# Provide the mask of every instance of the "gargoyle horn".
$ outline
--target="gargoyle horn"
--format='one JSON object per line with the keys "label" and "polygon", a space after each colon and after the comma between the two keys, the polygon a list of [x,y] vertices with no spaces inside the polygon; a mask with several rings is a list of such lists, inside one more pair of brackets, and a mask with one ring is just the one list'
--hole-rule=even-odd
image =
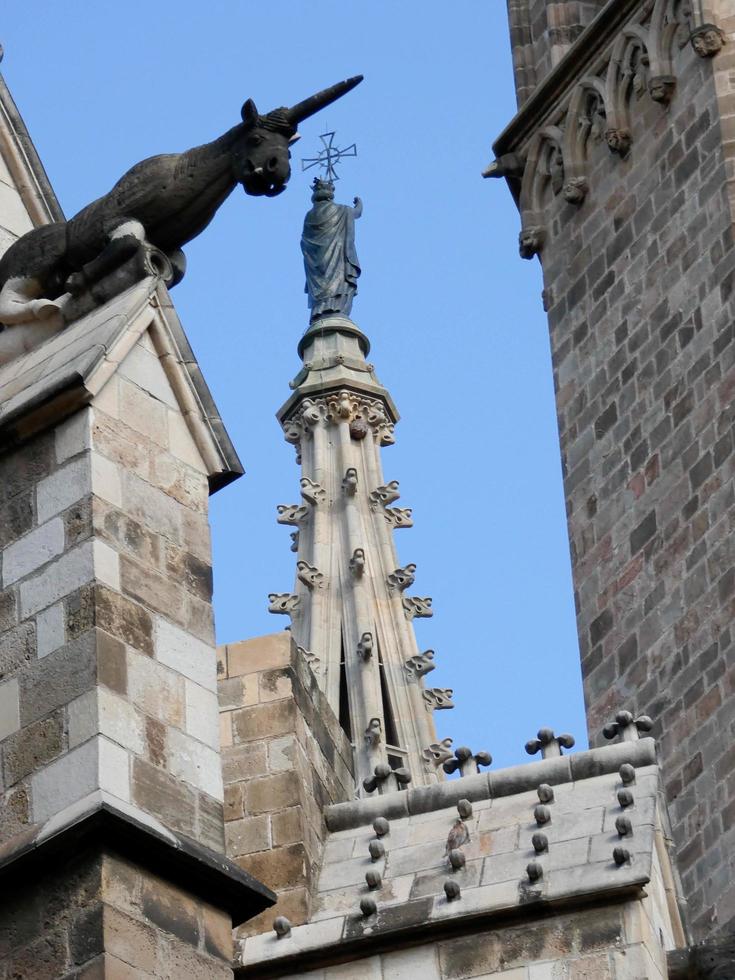
{"label": "gargoyle horn", "polygon": [[290,123],[295,127],[301,122],[332,103],[357,86],[363,79],[363,75],[357,75],[318,92],[285,111]]}

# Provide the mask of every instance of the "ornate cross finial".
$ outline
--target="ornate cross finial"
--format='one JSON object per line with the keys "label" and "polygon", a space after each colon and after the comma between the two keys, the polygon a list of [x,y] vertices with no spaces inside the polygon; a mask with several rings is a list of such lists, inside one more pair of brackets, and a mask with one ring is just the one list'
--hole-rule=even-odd
{"label": "ornate cross finial", "polygon": [[356,157],[357,153],[356,144],[354,143],[344,149],[340,149],[334,145],[335,131],[320,134],[323,147],[315,158],[302,158],[302,172],[316,166],[323,170],[325,180],[332,182],[340,179],[335,168],[342,158],[347,156]]}

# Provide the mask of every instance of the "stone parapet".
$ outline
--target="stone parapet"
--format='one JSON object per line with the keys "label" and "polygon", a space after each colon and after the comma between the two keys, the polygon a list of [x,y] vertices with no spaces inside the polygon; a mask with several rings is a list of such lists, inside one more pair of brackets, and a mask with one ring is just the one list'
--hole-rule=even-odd
{"label": "stone parapet", "polygon": [[[542,970],[588,969],[594,977],[665,977],[665,952],[682,944],[683,938],[662,821],[660,776],[649,739],[495,773],[498,793],[491,798],[487,777],[468,776],[434,787],[383,796],[384,812],[378,817],[370,799],[330,807],[327,823],[343,828],[329,833],[309,921],[280,936],[273,932],[245,939],[241,944],[241,976],[295,976],[312,967],[314,978],[342,976],[335,964],[349,959],[353,972],[373,962],[376,972],[353,975],[390,976],[396,949],[423,942],[415,963],[426,963],[426,978],[478,976],[477,963],[487,963],[482,976],[502,975],[502,969]],[[392,799],[408,795],[433,793],[433,806],[401,814]],[[632,972],[605,972],[618,954]],[[363,818],[334,822],[351,808]],[[567,937],[555,947],[549,944],[551,936]],[[576,779],[569,764],[579,757]],[[604,921],[606,939],[594,929]],[[597,915],[590,915],[590,904],[598,905]],[[544,922],[553,910],[554,925]]]}

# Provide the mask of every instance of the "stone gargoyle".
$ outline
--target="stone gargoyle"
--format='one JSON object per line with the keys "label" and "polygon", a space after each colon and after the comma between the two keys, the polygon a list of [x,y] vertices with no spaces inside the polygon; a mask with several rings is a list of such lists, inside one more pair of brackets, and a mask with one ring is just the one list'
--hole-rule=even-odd
{"label": "stone gargoyle", "polygon": [[[134,165],[107,194],[90,204],[68,221],[55,222],[34,229],[15,241],[0,260],[0,324],[7,328],[0,332],[0,364],[7,361],[56,333],[69,321],[75,298],[91,290],[121,266],[145,252],[140,275],[157,273],[173,285],[183,276],[185,260],[181,248],[206,228],[214,214],[239,182],[248,195],[272,197],[282,192],[290,176],[290,144],[298,138],[298,124],[351,90],[363,79],[359,75],[323,90],[292,107],[281,107],[261,116],[252,100],[246,101],[241,110],[242,121],[216,140],[181,153],[158,155]],[[97,301],[106,299],[103,289]]]}

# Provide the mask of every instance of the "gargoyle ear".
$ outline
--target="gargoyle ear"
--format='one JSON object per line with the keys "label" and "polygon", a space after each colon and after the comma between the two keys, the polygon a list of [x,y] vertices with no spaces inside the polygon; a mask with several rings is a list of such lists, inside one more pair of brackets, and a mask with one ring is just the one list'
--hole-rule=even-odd
{"label": "gargoyle ear", "polygon": [[256,105],[252,99],[248,99],[243,105],[241,111],[241,116],[244,123],[249,126],[255,125],[258,119],[259,114]]}

